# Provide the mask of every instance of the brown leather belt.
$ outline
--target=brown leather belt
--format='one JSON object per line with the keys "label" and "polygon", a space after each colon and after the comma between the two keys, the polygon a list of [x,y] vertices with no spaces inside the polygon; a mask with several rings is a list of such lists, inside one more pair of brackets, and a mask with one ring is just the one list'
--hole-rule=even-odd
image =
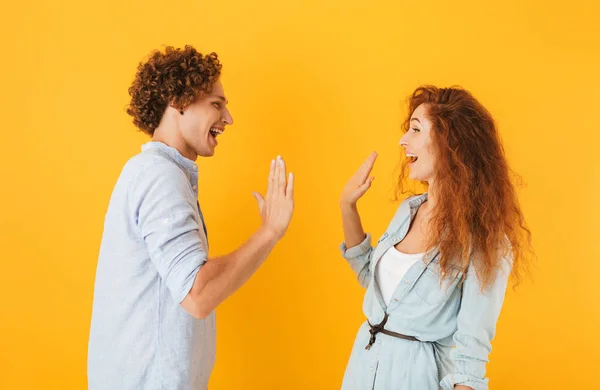
{"label": "brown leather belt", "polygon": [[367,321],[370,327],[369,331],[371,335],[370,340],[368,344],[364,349],[369,350],[374,343],[376,338],[377,333],[382,333],[394,337],[412,341],[419,341],[417,338],[394,332],[385,329],[384,327],[387,322],[388,318],[388,314],[386,312],[384,317],[380,324],[374,325]]}

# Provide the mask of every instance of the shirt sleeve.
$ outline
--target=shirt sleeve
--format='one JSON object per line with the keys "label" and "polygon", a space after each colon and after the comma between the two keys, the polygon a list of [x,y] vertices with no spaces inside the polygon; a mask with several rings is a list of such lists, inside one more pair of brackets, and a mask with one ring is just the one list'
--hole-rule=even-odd
{"label": "shirt sleeve", "polygon": [[357,275],[360,285],[365,288],[368,287],[370,276],[370,261],[372,256],[373,250],[371,242],[371,236],[368,232],[365,239],[359,244],[351,248],[347,248],[345,243],[341,244],[340,248],[342,255],[348,262],[353,270]]}
{"label": "shirt sleeve", "polygon": [[493,284],[482,292],[480,283],[476,275],[474,267],[470,265],[464,282],[460,308],[457,319],[457,330],[454,335],[455,346],[450,353],[450,357],[454,364],[454,370],[443,378],[440,384],[444,390],[453,390],[455,385],[469,386],[475,390],[488,390],[488,380],[485,376],[489,353],[491,352],[491,342],[495,334],[496,325],[503,303],[511,267],[509,259],[503,259],[497,273]]}
{"label": "shirt sleeve", "polygon": [[201,227],[196,218],[197,199],[191,189],[189,181],[184,172],[177,166],[170,162],[156,162],[138,176],[132,185],[130,193],[130,200],[134,205],[136,211],[137,223],[142,238],[146,243],[152,264],[156,267],[158,274],[170,291],[173,298],[179,303],[183,301],[191,289],[198,271],[207,260],[207,254],[203,248],[200,233]]}

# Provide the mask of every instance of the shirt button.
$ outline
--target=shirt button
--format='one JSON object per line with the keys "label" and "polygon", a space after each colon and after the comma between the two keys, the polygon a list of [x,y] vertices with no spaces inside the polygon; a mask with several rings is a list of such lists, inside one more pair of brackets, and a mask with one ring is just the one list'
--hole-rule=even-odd
{"label": "shirt button", "polygon": [[197,190],[197,186],[195,185],[192,187],[194,191]]}
{"label": "shirt button", "polygon": [[197,165],[193,165],[193,170],[197,170],[198,168],[198,166]]}

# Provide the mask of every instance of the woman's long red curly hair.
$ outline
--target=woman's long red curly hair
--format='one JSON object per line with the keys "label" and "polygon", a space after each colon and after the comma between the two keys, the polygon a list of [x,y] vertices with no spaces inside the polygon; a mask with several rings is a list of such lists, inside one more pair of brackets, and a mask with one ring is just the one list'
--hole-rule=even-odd
{"label": "woman's long red curly hair", "polygon": [[[440,254],[440,264],[442,275],[451,275],[457,267],[465,272],[472,261],[483,290],[492,284],[501,261],[509,257],[512,265],[512,274],[518,284],[521,274],[528,270],[529,255],[533,253],[531,249],[531,234],[526,225],[511,178],[512,172],[508,166],[496,125],[490,113],[467,91],[459,87],[439,88],[432,86],[420,86],[409,99],[409,114],[403,126],[405,133],[410,128],[410,118],[415,109],[423,104],[432,123],[431,137],[436,159],[434,168],[436,204],[430,224],[431,228],[428,238],[428,248],[438,247]],[[398,180],[398,192],[403,194],[408,171],[405,160]]]}

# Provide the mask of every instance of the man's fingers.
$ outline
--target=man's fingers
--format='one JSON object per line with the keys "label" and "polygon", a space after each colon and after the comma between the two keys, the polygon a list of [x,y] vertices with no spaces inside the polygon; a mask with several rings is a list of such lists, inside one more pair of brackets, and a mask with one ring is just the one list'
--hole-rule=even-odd
{"label": "man's fingers", "polygon": [[253,195],[257,201],[258,206],[261,213],[265,202],[265,200],[262,196],[262,195],[256,192],[252,192]]}
{"label": "man's fingers", "polygon": [[293,173],[289,173],[289,174],[286,191],[286,198],[289,199],[293,200],[294,192],[294,177]]}
{"label": "man's fingers", "polygon": [[279,173],[278,182],[280,194],[284,195],[284,193],[286,185],[286,170],[285,163],[283,159],[284,158],[279,157]]}
{"label": "man's fingers", "polygon": [[268,181],[268,186],[266,196],[266,200],[269,201],[272,197],[274,189],[274,180],[273,180],[275,176],[275,160],[271,160]]}

